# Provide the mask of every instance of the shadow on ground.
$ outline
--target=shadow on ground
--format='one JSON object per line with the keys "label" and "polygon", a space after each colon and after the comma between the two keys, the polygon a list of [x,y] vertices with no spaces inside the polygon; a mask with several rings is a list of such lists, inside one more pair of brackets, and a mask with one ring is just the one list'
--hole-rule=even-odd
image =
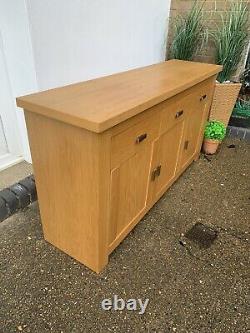
{"label": "shadow on ground", "polygon": [[[1,333],[24,332],[40,333],[51,332],[57,333],[90,332],[189,332],[195,333],[224,332],[248,332],[249,324],[247,297],[250,285],[249,268],[249,201],[250,151],[248,143],[228,139],[217,156],[210,161],[202,157],[187,170],[183,175],[150,211],[111,256],[109,264],[99,276],[50,245],[43,240],[38,205],[34,204],[0,224],[1,303],[0,308]],[[115,294],[124,298],[150,298],[149,304],[144,315],[129,311],[103,311],[100,306],[102,300]],[[218,237],[209,249],[201,249],[182,235],[199,221],[220,231]],[[228,148],[228,144],[235,144],[236,148]]]}

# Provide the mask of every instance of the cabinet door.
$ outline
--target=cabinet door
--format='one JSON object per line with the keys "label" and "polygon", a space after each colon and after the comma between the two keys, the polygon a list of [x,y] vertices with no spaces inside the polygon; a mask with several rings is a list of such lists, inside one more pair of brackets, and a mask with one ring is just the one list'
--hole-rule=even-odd
{"label": "cabinet door", "polygon": [[115,239],[142,211],[146,206],[150,169],[152,145],[147,145],[140,150],[121,164],[111,172],[111,211],[109,233],[109,244],[111,244]]}
{"label": "cabinet door", "polygon": [[177,167],[178,157],[180,151],[181,141],[183,135],[184,125],[184,121],[179,121],[181,122],[176,123],[173,127],[159,137],[154,146],[154,163],[153,169],[151,173],[151,198],[155,198],[161,195],[166,190],[168,186],[174,178],[176,174]]}
{"label": "cabinet door", "polygon": [[182,142],[180,162],[179,169],[184,169],[195,157],[197,153],[199,153],[201,146],[205,124],[207,119],[208,111],[211,99],[207,94],[202,94],[202,90],[198,93],[192,95],[192,99],[187,107],[187,116],[185,122],[184,136]]}

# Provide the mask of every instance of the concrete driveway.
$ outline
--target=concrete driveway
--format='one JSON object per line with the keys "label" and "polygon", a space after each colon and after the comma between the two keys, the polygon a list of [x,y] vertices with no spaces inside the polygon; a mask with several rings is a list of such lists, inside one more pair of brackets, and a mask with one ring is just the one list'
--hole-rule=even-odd
{"label": "concrete driveway", "polygon": [[[203,156],[189,168],[153,208],[115,251],[111,256],[109,264],[101,274],[97,275],[44,241],[42,234],[39,212],[37,203],[30,205],[27,209],[12,216],[0,224],[0,256],[1,274],[0,333],[26,332],[39,333],[52,332],[56,333],[91,332],[174,332],[207,333],[211,332],[236,333],[250,332],[249,307],[250,266],[249,257],[250,244],[249,239],[250,194],[249,190],[250,168],[250,146],[245,142],[227,138],[217,155],[208,160]],[[104,311],[101,307],[101,300],[115,296],[121,297],[125,300],[132,298],[150,299],[145,313],[141,315],[136,311]],[[185,233],[198,222],[210,227],[218,233],[217,239],[207,248],[185,237]]]}

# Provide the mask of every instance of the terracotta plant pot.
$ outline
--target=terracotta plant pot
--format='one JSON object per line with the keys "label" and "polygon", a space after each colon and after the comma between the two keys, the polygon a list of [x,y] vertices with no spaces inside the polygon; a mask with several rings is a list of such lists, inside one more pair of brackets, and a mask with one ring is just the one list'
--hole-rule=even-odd
{"label": "terracotta plant pot", "polygon": [[238,96],[239,92],[241,88],[241,83],[216,83],[214,93],[213,99],[210,112],[209,120],[215,120],[223,122],[227,127],[231,115]]}
{"label": "terracotta plant pot", "polygon": [[221,142],[217,140],[205,139],[204,138],[203,147],[203,151],[205,154],[209,154],[210,155],[215,154],[217,150],[219,145]]}

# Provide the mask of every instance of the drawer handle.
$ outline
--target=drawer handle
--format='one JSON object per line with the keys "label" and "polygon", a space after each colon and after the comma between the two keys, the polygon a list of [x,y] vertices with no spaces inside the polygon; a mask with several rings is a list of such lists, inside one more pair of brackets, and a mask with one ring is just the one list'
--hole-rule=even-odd
{"label": "drawer handle", "polygon": [[189,140],[185,141],[184,145],[184,149],[187,150],[189,145],[189,141],[187,141]]}
{"label": "drawer handle", "polygon": [[206,93],[205,95],[204,95],[200,97],[200,101],[202,101],[206,99],[207,97]]}
{"label": "drawer handle", "polygon": [[146,133],[139,135],[136,139],[136,143],[139,144],[140,143],[147,138],[147,133]]}
{"label": "drawer handle", "polygon": [[161,165],[158,166],[153,170],[151,179],[152,179],[153,182],[156,178],[157,177],[159,177],[161,172]]}
{"label": "drawer handle", "polygon": [[157,177],[159,177],[161,173],[161,166],[160,164],[157,168],[157,174],[156,172]]}
{"label": "drawer handle", "polygon": [[183,115],[184,111],[182,110],[180,111],[178,111],[175,115],[175,117],[176,119]]}

